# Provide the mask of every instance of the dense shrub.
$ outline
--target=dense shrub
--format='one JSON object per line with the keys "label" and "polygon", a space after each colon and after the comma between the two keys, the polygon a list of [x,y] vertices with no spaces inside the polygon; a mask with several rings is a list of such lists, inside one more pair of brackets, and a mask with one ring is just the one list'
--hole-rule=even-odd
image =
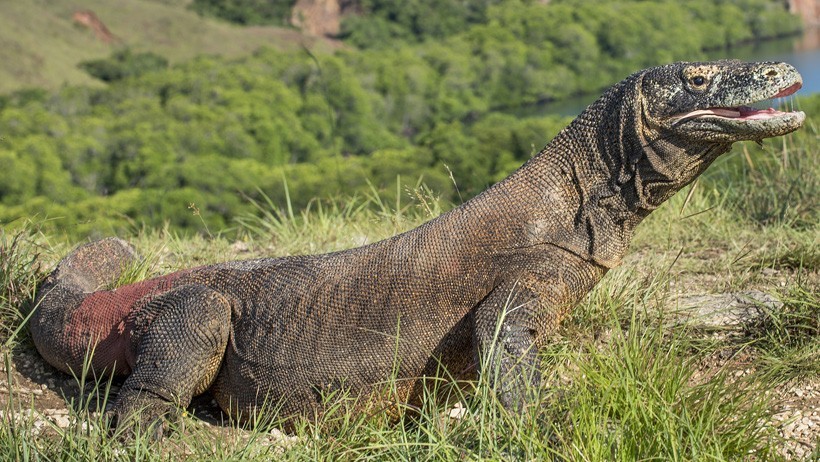
{"label": "dense shrub", "polygon": [[252,25],[273,24],[278,25],[287,24],[295,0],[193,0],[188,7],[202,15],[217,17],[235,23],[245,25]]}
{"label": "dense shrub", "polygon": [[111,82],[144,74],[150,72],[164,69],[168,67],[168,60],[158,54],[150,52],[134,53],[127,47],[112,54],[110,58],[97,60],[83,61],[79,66],[89,74],[94,77],[105,82]]}

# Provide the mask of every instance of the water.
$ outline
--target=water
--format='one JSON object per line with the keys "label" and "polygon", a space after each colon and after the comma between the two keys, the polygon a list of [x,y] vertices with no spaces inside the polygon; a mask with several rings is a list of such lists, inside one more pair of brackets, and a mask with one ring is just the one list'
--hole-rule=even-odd
{"label": "water", "polygon": [[[708,59],[732,58],[747,61],[781,61],[789,63],[796,67],[803,77],[803,87],[796,95],[807,95],[820,92],[820,27],[809,30],[801,36],[771,40],[755,44],[741,46],[709,53]],[[528,108],[521,112],[534,115],[549,114],[556,114],[564,116],[574,116],[578,114],[589,104],[597,98],[598,94],[592,95],[583,95],[551,103],[540,105],[536,108]]]}
{"label": "water", "polygon": [[798,95],[806,95],[820,92],[820,28],[814,28],[807,31],[802,36],[773,40],[754,45],[738,47],[713,53],[709,57],[710,59],[735,58],[747,61],[781,61],[789,63],[796,67],[803,77],[803,86]]}

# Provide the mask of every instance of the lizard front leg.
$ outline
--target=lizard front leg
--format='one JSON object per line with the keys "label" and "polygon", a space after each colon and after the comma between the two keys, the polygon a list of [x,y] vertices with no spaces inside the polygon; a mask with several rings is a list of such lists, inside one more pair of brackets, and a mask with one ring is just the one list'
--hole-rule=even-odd
{"label": "lizard front leg", "polygon": [[539,333],[539,325],[536,313],[539,301],[537,295],[530,290],[514,282],[509,282],[496,287],[481,303],[475,310],[475,329],[474,333],[477,358],[481,375],[488,379],[493,386],[502,405],[507,409],[513,411],[521,411],[532,397],[527,395],[537,390],[540,383],[540,373],[537,367],[537,352],[536,343]]}
{"label": "lizard front leg", "polygon": [[558,265],[550,258],[530,266],[530,270],[519,275],[515,280],[511,277],[495,287],[475,309],[475,326],[474,337],[480,370],[495,388],[501,403],[508,410],[520,411],[537,397],[532,395],[539,389],[541,375],[537,360],[538,349],[549,334],[555,331],[563,318],[581,297],[589,291],[605,272],[601,267],[570,256],[559,254],[565,266]]}
{"label": "lizard front leg", "polygon": [[153,425],[156,438],[161,436],[164,428],[163,418],[177,406],[185,407],[191,402],[192,397],[205,391],[214,380],[219,369],[230,334],[231,305],[228,299],[217,292],[202,285],[190,285],[177,288],[158,297],[146,305],[139,313],[144,319],[136,318],[136,360],[133,372],[125,381],[116,400],[108,413],[118,427],[127,426],[129,417],[137,417],[135,424],[147,428]]}

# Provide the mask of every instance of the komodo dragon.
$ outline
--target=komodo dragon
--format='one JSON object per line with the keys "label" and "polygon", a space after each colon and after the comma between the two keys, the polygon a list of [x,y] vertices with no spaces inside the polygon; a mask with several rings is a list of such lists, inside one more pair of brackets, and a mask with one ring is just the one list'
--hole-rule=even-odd
{"label": "komodo dragon", "polygon": [[110,238],[82,246],[62,260],[40,288],[30,326],[36,348],[51,365],[63,371],[78,371],[92,347],[91,367],[127,376],[110,411],[115,419],[138,412],[143,424],[160,421],[176,405],[187,406],[194,396],[209,389],[223,410],[233,417],[249,417],[265,403],[272,403],[283,420],[321,414],[324,396],[343,389],[363,403],[377,403],[381,385],[394,376],[399,389],[390,399],[408,402],[418,398],[426,376],[470,377],[485,370],[503,406],[516,412],[528,403],[527,391],[540,380],[534,369],[537,349],[573,306],[624,256],[635,227],[648,214],[700,174],[735,142],[783,135],[801,127],[805,113],[752,109],[747,104],[793,94],[802,85],[799,73],[787,63],[718,61],[698,63],[675,63],[636,72],[604,93],[540,152],[511,175],[464,204],[415,229],[371,245],[328,254],[232,262],[194,268],[105,291],[136,256],[126,242]]}

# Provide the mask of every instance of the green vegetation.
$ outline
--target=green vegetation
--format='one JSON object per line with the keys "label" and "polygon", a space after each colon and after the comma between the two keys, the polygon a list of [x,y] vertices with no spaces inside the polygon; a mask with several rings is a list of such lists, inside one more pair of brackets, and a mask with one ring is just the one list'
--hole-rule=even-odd
{"label": "green vegetation", "polygon": [[16,337],[25,322],[25,315],[30,309],[29,305],[34,296],[36,288],[40,281],[40,266],[38,260],[39,254],[32,245],[33,236],[24,231],[11,236],[0,228],[0,345],[4,348],[8,347],[8,341]]}
{"label": "green vegetation", "polygon": [[81,62],[78,66],[94,77],[105,82],[111,82],[127,78],[141,75],[146,73],[164,69],[168,67],[168,61],[163,57],[153,52],[134,53],[127,47],[116,52],[108,59],[93,60]]}
{"label": "green vegetation", "polygon": [[506,2],[502,0],[474,0],[469,2],[454,0],[359,0],[353,1],[350,9],[361,11],[363,14],[350,14],[345,17],[342,26],[341,38],[347,42],[360,48],[391,47],[398,41],[420,42],[427,39],[439,39],[462,32],[472,25],[486,23],[488,6],[501,4],[506,7],[515,8],[519,2]]}
{"label": "green vegetation", "polygon": [[[295,30],[276,27],[260,27],[246,28],[219,20],[201,16],[185,7],[186,0],[68,0],[55,2],[50,0],[2,1],[0,8],[0,61],[7,64],[0,66],[0,93],[33,87],[57,90],[67,84],[100,87],[100,83],[78,67],[79,62],[105,58],[121,47],[129,47],[135,52],[151,52],[159,54],[173,63],[185,61],[202,54],[229,57],[245,56],[262,46],[293,50],[305,46],[315,49],[331,50],[332,46],[325,41],[302,36]],[[104,43],[91,31],[72,22],[74,12],[92,10],[118,40],[113,43]]]}
{"label": "green vegetation", "polygon": [[[586,92],[595,92],[639,68],[668,61],[698,58],[706,48],[794,30],[793,17],[762,0],[727,1],[708,8],[711,2],[562,2],[541,3],[512,0],[477,4],[474,14],[464,14],[468,24],[441,33],[418,30],[416,39],[405,42],[384,38],[390,49],[344,50],[333,55],[265,49],[237,60],[203,56],[165,69],[162,56],[124,49],[106,60],[87,61],[82,67],[111,84],[105,88],[66,87],[53,94],[24,91],[0,98],[0,166],[9,178],[0,184],[0,223],[33,216],[48,220],[46,226],[72,236],[119,233],[168,224],[177,230],[230,232],[237,217],[252,211],[263,194],[282,206],[286,180],[294,206],[302,207],[314,199],[368,194],[373,186],[392,201],[397,180],[410,187],[421,181],[452,203],[465,200],[505,176],[533,154],[568,121],[554,117],[521,118],[500,112]],[[379,16],[409,28],[412,21],[396,14],[397,3],[361,3]],[[406,11],[426,12],[434,3],[419,1]],[[462,4],[443,2],[441,8]]]}
{"label": "green vegetation", "polygon": [[361,48],[395,47],[396,42],[418,42],[459,35],[478,24],[477,34],[498,37],[502,29],[529,44],[548,45],[541,52],[546,55],[563,54],[582,59],[586,54],[574,54],[579,51],[595,54],[604,59],[610,58],[634,60],[639,54],[653,60],[652,53],[676,54],[676,50],[684,49],[688,51],[722,47],[749,40],[791,33],[800,26],[774,2],[766,0],[726,0],[717,2],[705,0],[681,2],[666,0],[639,2],[616,0],[593,2],[582,0],[552,0],[546,8],[542,2],[531,0],[482,0],[466,2],[451,0],[361,0],[352,2],[367,15],[348,15],[343,24],[341,38]]}
{"label": "green vegetation", "polygon": [[188,7],[201,14],[220,18],[235,23],[245,25],[256,25],[267,24],[284,25],[288,24],[291,8],[296,0],[193,0]]}

